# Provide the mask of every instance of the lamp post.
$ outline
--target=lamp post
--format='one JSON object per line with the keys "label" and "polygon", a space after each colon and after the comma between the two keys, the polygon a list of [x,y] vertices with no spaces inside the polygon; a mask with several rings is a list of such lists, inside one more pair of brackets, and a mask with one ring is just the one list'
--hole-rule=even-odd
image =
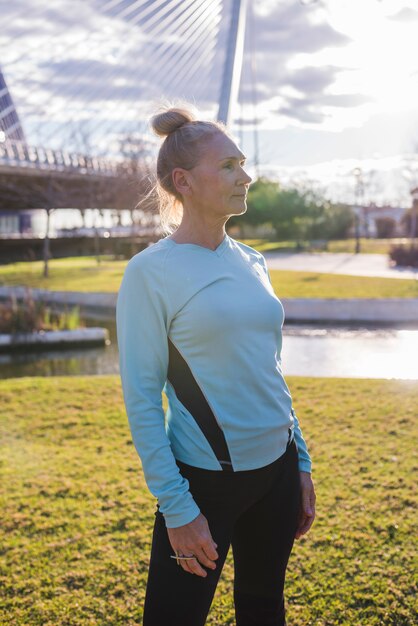
{"label": "lamp post", "polygon": [[364,187],[363,174],[361,169],[362,168],[358,167],[353,170],[353,172],[355,179],[355,187],[354,191],[355,199],[355,235],[356,241],[355,252],[356,254],[360,252],[360,214],[364,193]]}
{"label": "lamp post", "polygon": [[417,227],[418,199],[418,187],[411,190],[412,201],[411,218],[410,234],[411,242],[411,247],[415,246],[416,233]]}

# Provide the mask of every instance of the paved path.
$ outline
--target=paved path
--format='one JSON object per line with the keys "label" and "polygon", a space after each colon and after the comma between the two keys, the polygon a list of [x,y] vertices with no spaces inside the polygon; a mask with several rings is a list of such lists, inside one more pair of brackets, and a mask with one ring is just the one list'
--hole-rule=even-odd
{"label": "paved path", "polygon": [[318,272],[364,276],[383,277],[418,280],[418,268],[400,268],[390,267],[388,256],[383,254],[327,253],[328,252],[308,253],[265,252],[264,256],[270,269]]}

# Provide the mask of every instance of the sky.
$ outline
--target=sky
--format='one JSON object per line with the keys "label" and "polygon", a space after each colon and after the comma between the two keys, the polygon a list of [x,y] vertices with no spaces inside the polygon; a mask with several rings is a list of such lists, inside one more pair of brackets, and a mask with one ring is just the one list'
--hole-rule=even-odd
{"label": "sky", "polygon": [[[361,168],[364,185],[364,202],[410,206],[410,189],[418,184],[418,59],[416,48],[418,25],[418,0],[249,0],[239,96],[234,109],[232,132],[248,157],[248,173],[255,176],[254,124],[258,135],[258,172],[287,184],[313,186],[334,201],[355,202],[355,168]],[[1,66],[30,144],[105,153],[117,146],[120,134],[146,133],[148,118],[162,98],[185,98],[196,105],[204,118],[216,118],[228,34],[231,0],[56,0],[52,3],[36,0],[0,1],[2,24],[0,36]]]}
{"label": "sky", "polygon": [[[257,116],[260,128],[260,170],[279,175],[280,179],[311,181],[337,200],[354,202],[355,179],[352,171],[359,166],[363,173],[364,201],[410,205],[409,189],[418,184],[417,169],[418,135],[418,56],[415,52],[418,27],[418,1],[388,0],[332,0],[313,2],[268,2],[261,3],[255,3],[249,21],[241,87],[244,110],[250,117],[252,107],[250,57],[252,29],[255,50],[255,73],[257,77]],[[253,150],[248,132],[248,146],[247,150]]]}

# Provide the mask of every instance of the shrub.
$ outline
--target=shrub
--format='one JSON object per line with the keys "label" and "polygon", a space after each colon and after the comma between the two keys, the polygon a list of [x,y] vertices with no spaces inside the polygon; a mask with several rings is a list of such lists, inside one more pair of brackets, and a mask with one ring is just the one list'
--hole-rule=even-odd
{"label": "shrub", "polygon": [[390,249],[389,254],[390,258],[394,261],[396,266],[407,266],[418,267],[418,246],[411,244],[407,245],[393,245]]}
{"label": "shrub", "polygon": [[78,305],[70,310],[66,307],[64,312],[53,310],[44,302],[34,300],[30,289],[27,289],[25,297],[19,304],[15,296],[11,296],[8,302],[0,305],[0,333],[11,333],[9,334],[59,330],[72,330],[85,325],[80,320],[79,309]]}

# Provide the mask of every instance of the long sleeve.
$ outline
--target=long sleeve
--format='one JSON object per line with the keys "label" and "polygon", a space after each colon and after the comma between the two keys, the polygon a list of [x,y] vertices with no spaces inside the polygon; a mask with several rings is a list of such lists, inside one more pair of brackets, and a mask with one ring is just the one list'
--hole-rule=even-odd
{"label": "long sleeve", "polygon": [[189,483],[181,474],[175,460],[165,428],[165,417],[162,405],[162,392],[167,378],[168,356],[168,312],[162,263],[151,254],[139,253],[128,262],[117,298],[116,317],[120,372],[125,405],[134,446],[141,460],[146,483],[151,493],[156,497],[168,528],[178,527],[193,521],[201,512],[189,490]]}
{"label": "long sleeve", "polygon": [[[294,435],[296,443],[298,450],[299,466],[299,470],[310,473],[312,470],[312,461],[308,451],[306,442],[303,436],[296,414],[292,406],[291,412],[293,417],[294,423]],[[261,255],[264,268],[271,285],[272,283],[271,278],[269,272],[266,261],[263,255]]]}
{"label": "long sleeve", "polygon": [[312,469],[312,463],[311,458],[308,452],[306,443],[303,436],[296,414],[292,406],[291,410],[294,421],[294,435],[298,451],[298,455],[299,461],[298,465],[300,471],[307,472],[311,473]]}

